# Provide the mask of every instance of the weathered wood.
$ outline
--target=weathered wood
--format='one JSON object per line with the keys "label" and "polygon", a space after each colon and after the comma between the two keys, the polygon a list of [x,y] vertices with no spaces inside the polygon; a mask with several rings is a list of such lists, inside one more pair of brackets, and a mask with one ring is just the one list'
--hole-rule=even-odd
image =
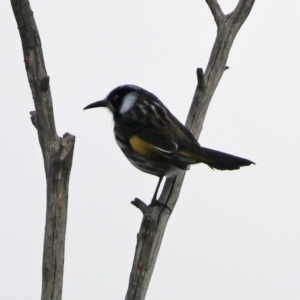
{"label": "weathered wood", "polygon": [[28,0],[10,0],[18,27],[22,43],[25,66],[34,101],[36,112],[31,112],[31,119],[33,124],[36,128],[44,160],[44,166],[46,175],[47,189],[47,205],[45,235],[44,240],[42,292],[41,299],[46,300],[60,300],[62,293],[65,239],[67,216],[68,192],[69,177],[72,165],[72,161],[75,139],[73,135],[67,133],[60,137],[56,133],[51,94],[49,83],[50,78],[47,74],[43,57],[41,42],[38,31],[29,2]]}
{"label": "weathered wood", "polygon": [[[211,54],[207,67],[204,74],[202,69],[197,69],[197,75],[198,83],[196,89],[186,122],[186,125],[197,138],[200,135],[207,110],[215,90],[225,70],[227,69],[226,64],[230,49],[237,33],[248,16],[254,3],[254,0],[240,0],[234,11],[225,16],[216,0],[206,0],[207,3],[213,15],[218,28],[216,39]],[[137,205],[143,213],[143,220],[137,238],[137,244],[127,292],[126,296],[126,300],[144,300],[150,281],[165,230],[170,214],[169,210],[161,207],[146,207],[140,203]],[[159,201],[164,203],[173,210],[179,196],[185,173],[183,172],[175,178],[171,178],[167,179],[163,188]]]}

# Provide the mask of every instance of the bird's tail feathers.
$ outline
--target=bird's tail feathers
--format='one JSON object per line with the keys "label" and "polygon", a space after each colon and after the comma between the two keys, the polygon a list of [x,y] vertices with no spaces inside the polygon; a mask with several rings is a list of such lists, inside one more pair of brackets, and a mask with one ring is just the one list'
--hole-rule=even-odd
{"label": "bird's tail feathers", "polygon": [[183,152],[182,155],[187,159],[194,160],[193,162],[191,161],[188,163],[204,163],[214,169],[223,170],[235,170],[241,168],[239,167],[248,166],[255,163],[247,159],[239,157],[212,149],[202,147],[191,153],[187,152]]}

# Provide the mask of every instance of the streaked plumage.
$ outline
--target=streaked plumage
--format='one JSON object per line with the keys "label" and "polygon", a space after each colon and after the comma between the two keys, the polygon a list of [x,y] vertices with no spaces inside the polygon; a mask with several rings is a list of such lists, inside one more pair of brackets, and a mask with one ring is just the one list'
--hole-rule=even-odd
{"label": "streaked plumage", "polygon": [[[106,99],[88,105],[85,109],[100,107],[106,107],[112,112],[115,124],[114,129],[115,138],[119,146],[125,155],[133,165],[142,171],[158,176],[160,179],[159,184],[164,176],[173,176],[177,174],[179,170],[187,170],[190,164],[204,163],[212,168],[222,170],[233,170],[238,169],[243,166],[247,166],[254,163],[249,160],[214,150],[202,147],[187,128],[179,121],[171,113],[155,95],[139,87],[132,85],[124,85],[117,88],[110,92]],[[153,200],[156,201],[156,193]]]}

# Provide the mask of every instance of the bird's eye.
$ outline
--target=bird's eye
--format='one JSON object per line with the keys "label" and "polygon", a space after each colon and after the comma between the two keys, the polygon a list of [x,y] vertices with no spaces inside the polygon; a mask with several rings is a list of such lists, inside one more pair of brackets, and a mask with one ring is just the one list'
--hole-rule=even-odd
{"label": "bird's eye", "polygon": [[114,95],[113,98],[114,102],[115,101],[118,99],[118,95]]}

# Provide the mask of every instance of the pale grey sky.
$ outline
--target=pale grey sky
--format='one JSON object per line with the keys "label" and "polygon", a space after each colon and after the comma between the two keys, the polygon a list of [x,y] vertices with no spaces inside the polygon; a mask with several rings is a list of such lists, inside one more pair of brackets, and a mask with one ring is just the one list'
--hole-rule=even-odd
{"label": "pale grey sky", "polygon": [[[235,41],[227,65],[231,68],[226,71],[211,103],[200,139],[202,145],[248,158],[258,164],[235,172],[215,172],[203,165],[193,166],[186,176],[181,196],[169,222],[146,299],[173,300],[207,300],[300,299],[300,189],[299,184],[300,148],[299,133],[300,129],[299,38],[300,25],[298,1],[265,0],[257,2]],[[196,84],[195,69],[206,66],[215,36],[216,26],[205,1],[48,1],[36,0],[31,2],[41,37],[53,97],[57,130],[60,135],[67,131],[77,136],[71,176],[63,299],[67,300],[96,299],[114,300],[124,299],[142,214],[129,203],[135,196],[150,202],[157,179],[133,168],[123,155],[114,140],[112,132],[113,123],[110,113],[102,109],[82,111],[83,106],[103,98],[113,88],[122,84],[131,83],[144,87],[158,96],[181,121],[185,120]],[[36,299],[40,297],[42,252],[45,215],[45,183],[42,157],[35,129],[30,122],[29,113],[34,107],[24,67],[20,39],[9,1],[2,2],[0,17],[1,54],[0,59],[1,138],[0,233],[0,300]],[[219,3],[228,13],[236,1],[223,0]]]}

